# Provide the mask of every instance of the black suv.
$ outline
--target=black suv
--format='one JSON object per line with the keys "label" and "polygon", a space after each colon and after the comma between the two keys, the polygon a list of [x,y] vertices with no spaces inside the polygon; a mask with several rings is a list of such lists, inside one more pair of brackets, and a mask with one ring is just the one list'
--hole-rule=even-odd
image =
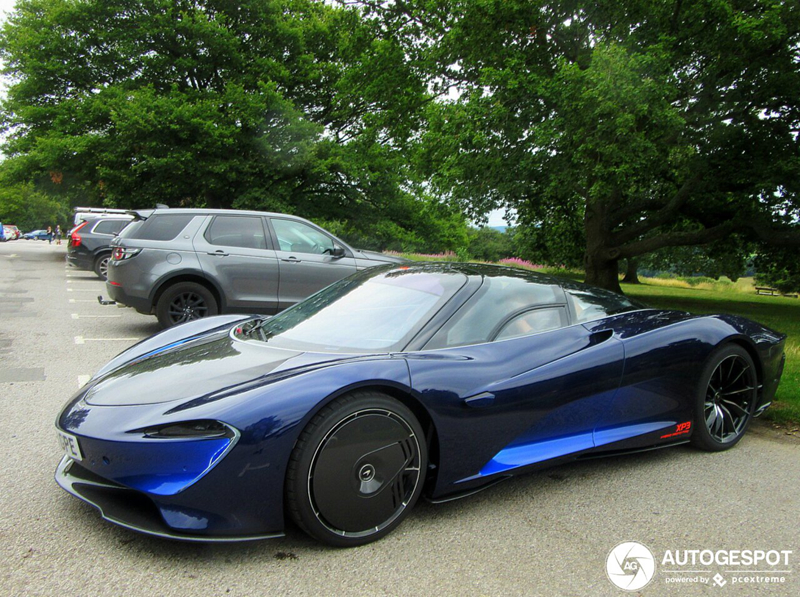
{"label": "black suv", "polygon": [[133,220],[132,216],[116,216],[114,217],[104,217],[88,218],[73,229],[68,236],[67,262],[80,269],[93,271],[101,278],[105,280],[107,276],[108,264],[111,258],[112,252],[111,241]]}

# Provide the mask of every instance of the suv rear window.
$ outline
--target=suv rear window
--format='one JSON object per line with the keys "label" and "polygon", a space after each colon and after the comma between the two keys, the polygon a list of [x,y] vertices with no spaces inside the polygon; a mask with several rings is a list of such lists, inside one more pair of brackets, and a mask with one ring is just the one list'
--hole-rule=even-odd
{"label": "suv rear window", "polygon": [[97,223],[92,230],[93,233],[99,234],[112,235],[117,233],[123,229],[131,220],[126,219],[124,220],[103,220]]}
{"label": "suv rear window", "polygon": [[180,233],[195,216],[192,214],[158,214],[150,217],[139,227],[134,237],[142,240],[169,241],[177,237]]}

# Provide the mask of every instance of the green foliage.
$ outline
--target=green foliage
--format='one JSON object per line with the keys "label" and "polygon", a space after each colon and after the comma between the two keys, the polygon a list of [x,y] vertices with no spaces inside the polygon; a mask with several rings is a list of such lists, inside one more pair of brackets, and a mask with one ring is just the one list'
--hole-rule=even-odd
{"label": "green foliage", "polygon": [[498,261],[503,258],[515,256],[514,239],[514,235],[509,228],[505,233],[487,226],[479,228],[470,228],[468,232],[468,247],[467,252],[472,259],[480,261]]}
{"label": "green foliage", "polygon": [[68,206],[82,204],[137,208],[156,204],[275,210],[328,220],[342,220],[354,234],[374,238],[376,246],[388,245],[396,235],[399,243],[457,245],[464,234],[450,213],[442,214],[428,202],[412,199],[407,187],[410,176],[405,155],[406,140],[418,127],[418,107],[427,93],[397,41],[379,37],[378,23],[362,20],[356,12],[312,0],[177,0],[114,1],[20,0],[0,33],[0,56],[12,81],[1,115],[9,133],[4,148],[9,179],[30,183]]}
{"label": "green foliage", "polygon": [[0,221],[7,225],[16,225],[21,231],[26,232],[36,229],[45,229],[49,226],[61,225],[64,230],[68,230],[71,222],[68,211],[61,202],[35,189],[32,184],[0,184]]}
{"label": "green foliage", "polygon": [[406,194],[403,199],[392,204],[392,210],[382,212],[382,217],[359,221],[353,220],[331,220],[323,218],[315,219],[316,223],[330,231],[344,240],[359,248],[378,251],[393,251],[403,253],[429,253],[461,250],[467,246],[468,238],[467,226],[463,215],[451,207],[430,198],[418,199]]}
{"label": "green foliage", "polygon": [[737,232],[773,242],[800,243],[796,222],[800,211],[800,161],[798,157],[800,121],[800,62],[797,58],[800,18],[795,2],[776,0],[691,2],[496,0],[419,0],[378,7],[384,3],[365,2],[407,43],[409,53],[427,51],[427,70],[432,88],[442,90],[442,99],[427,106],[428,125],[416,161],[440,194],[458,203],[474,218],[484,217],[492,208],[514,208],[519,216],[523,257],[576,264],[573,246],[580,241],[587,275],[592,282],[617,289],[617,261],[671,247],[708,244]]}
{"label": "green foliage", "polygon": [[781,293],[800,293],[800,261],[795,250],[765,246],[758,253],[755,259],[756,275],[756,280],[758,284],[777,288]]}

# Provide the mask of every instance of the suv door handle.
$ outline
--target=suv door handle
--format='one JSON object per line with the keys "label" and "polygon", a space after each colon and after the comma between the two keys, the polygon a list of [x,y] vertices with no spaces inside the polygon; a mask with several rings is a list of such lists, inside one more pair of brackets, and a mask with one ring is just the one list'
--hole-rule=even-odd
{"label": "suv door handle", "polygon": [[218,256],[222,257],[230,255],[222,250],[218,250],[214,252],[209,252],[206,254],[213,256]]}
{"label": "suv door handle", "polygon": [[281,261],[291,263],[299,263],[302,261],[295,257],[291,257],[289,258],[281,258]]}

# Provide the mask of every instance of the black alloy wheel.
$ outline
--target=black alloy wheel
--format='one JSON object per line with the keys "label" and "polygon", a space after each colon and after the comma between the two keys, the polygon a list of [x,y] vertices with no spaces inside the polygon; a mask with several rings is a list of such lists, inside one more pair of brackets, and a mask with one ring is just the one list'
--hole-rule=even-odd
{"label": "black alloy wheel", "polygon": [[166,328],[183,323],[218,314],[217,301],[208,289],[201,285],[193,282],[182,282],[174,285],[163,292],[158,300],[156,307],[156,314],[161,325]]}
{"label": "black alloy wheel", "polygon": [[286,488],[287,506],[292,519],[311,536],[331,545],[346,547],[361,545],[381,538],[398,526],[409,512],[421,494],[427,462],[427,449],[424,433],[414,414],[400,402],[380,392],[362,391],[339,398],[321,410],[303,431],[292,454],[287,472]]}
{"label": "black alloy wheel", "polygon": [[756,405],[758,393],[758,380],[754,363],[748,352],[738,345],[727,345],[712,355],[704,369],[696,410],[697,427],[692,436],[693,443],[699,447],[707,450],[718,451],[730,448],[740,440],[751,420]]}

